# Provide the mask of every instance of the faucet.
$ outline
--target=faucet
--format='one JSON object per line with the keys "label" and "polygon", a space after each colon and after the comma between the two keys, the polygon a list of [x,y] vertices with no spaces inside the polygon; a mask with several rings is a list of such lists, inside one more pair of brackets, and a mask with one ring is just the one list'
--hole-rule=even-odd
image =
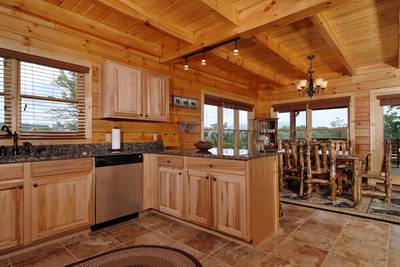
{"label": "faucet", "polygon": [[16,131],[13,133],[12,133],[7,125],[3,125],[1,128],[1,131],[5,131],[13,140],[12,156],[13,155],[15,156],[18,155],[18,135]]}

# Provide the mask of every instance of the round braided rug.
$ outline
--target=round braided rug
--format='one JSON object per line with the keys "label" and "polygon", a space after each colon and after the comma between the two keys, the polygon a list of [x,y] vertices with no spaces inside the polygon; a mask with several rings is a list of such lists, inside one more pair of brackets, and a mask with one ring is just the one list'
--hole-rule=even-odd
{"label": "round braided rug", "polygon": [[102,266],[113,267],[201,267],[200,262],[191,255],[179,249],[161,246],[135,246],[133,247],[123,248],[91,257],[81,261],[69,265],[66,267],[98,267]]}

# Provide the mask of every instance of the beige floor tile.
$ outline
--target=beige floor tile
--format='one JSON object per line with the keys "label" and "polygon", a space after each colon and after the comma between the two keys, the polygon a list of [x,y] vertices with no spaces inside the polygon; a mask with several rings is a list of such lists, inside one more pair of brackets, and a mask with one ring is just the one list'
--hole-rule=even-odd
{"label": "beige floor tile", "polygon": [[203,266],[204,267],[228,267],[231,266],[227,264],[210,257],[206,257],[200,261]]}
{"label": "beige floor tile", "polygon": [[231,265],[233,265],[242,260],[245,258],[250,259],[246,257],[251,253],[253,249],[251,247],[242,245],[234,242],[231,242],[211,254],[212,257]]}
{"label": "beige floor tile", "polygon": [[177,241],[179,241],[189,237],[199,232],[200,231],[192,227],[179,223],[173,223],[173,224],[163,227],[157,230],[157,231],[162,233],[167,236]]}
{"label": "beige floor tile", "polygon": [[43,267],[53,267],[62,266],[71,263],[77,260],[64,248],[60,245],[56,243],[53,243],[48,245],[16,255],[10,258],[12,266],[16,266]]}
{"label": "beige floor tile", "polygon": [[300,267],[301,265],[291,263],[290,260],[286,259],[283,259],[277,256],[273,256],[269,257],[260,263],[259,266],[264,267]]}
{"label": "beige floor tile", "polygon": [[114,238],[120,242],[124,244],[128,243],[136,238],[140,236],[148,233],[151,232],[150,230],[134,223],[130,223],[128,224],[124,224],[112,226],[106,228],[102,230],[101,231]]}
{"label": "beige floor tile", "polygon": [[225,239],[215,235],[205,232],[202,231],[183,241],[183,243],[195,249],[204,253],[209,254],[227,244],[229,241]]}
{"label": "beige floor tile", "polygon": [[194,257],[198,260],[200,261],[202,259],[206,257],[206,254],[195,249],[184,244],[180,242],[178,242],[171,245],[171,246],[178,249],[182,250],[188,253]]}
{"label": "beige floor tile", "polygon": [[140,218],[134,221],[134,223],[147,228],[151,230],[157,230],[159,229],[173,224],[175,221],[164,216],[152,213],[147,214],[149,215]]}
{"label": "beige floor tile", "polygon": [[129,246],[147,245],[151,245],[168,246],[174,244],[176,241],[166,236],[156,232],[150,232],[143,235],[141,235],[134,239],[130,239],[129,241],[124,242],[124,245]]}
{"label": "beige floor tile", "polygon": [[77,258],[82,259],[104,252],[112,250],[120,246],[120,243],[114,240],[114,239],[100,231],[94,231],[96,232],[85,233],[81,235],[77,235],[69,239],[64,240],[60,243],[65,247]]}

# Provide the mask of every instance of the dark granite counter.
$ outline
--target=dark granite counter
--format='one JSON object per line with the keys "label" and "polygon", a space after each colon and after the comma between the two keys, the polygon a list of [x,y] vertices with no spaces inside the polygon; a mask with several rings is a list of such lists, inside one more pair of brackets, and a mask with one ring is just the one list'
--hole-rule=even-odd
{"label": "dark granite counter", "polygon": [[228,153],[223,153],[221,154],[213,151],[206,153],[208,152],[202,152],[194,150],[164,150],[160,151],[154,153],[162,155],[184,156],[195,157],[214,158],[218,159],[239,160],[244,160],[244,161],[265,157],[277,155],[277,152],[270,152],[256,153],[250,154],[232,155]]}
{"label": "dark granite counter", "polygon": [[[161,142],[145,142],[141,143],[124,143],[121,151],[117,153],[112,152],[110,144],[81,144],[59,145],[42,145],[32,146],[29,154],[25,155],[22,147],[18,147],[22,155],[14,156],[0,156],[0,164],[13,163],[18,163],[53,160],[73,159],[86,158],[98,156],[123,155],[127,155],[137,153],[152,153],[163,150],[164,148]],[[11,155],[11,147],[6,147],[7,155]]]}

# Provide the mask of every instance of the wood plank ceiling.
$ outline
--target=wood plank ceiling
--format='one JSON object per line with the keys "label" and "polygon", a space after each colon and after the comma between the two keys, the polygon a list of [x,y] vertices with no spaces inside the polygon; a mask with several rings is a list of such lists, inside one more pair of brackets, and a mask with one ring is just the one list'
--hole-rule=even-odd
{"label": "wood plank ceiling", "polygon": [[163,63],[171,63],[183,66],[182,57],[190,53],[232,38],[239,37],[239,56],[232,55],[233,44],[231,43],[207,53],[207,66],[200,66],[198,56],[189,59],[190,67],[212,73],[222,69],[240,76],[246,77],[259,84],[260,89],[289,85],[300,79],[305,78],[308,66],[307,55],[313,54],[317,55],[314,65],[316,74],[326,79],[347,75],[351,75],[399,68],[399,0],[393,0],[214,0],[27,0],[0,0],[0,5],[15,8],[22,11],[99,37],[120,43],[156,57]]}

